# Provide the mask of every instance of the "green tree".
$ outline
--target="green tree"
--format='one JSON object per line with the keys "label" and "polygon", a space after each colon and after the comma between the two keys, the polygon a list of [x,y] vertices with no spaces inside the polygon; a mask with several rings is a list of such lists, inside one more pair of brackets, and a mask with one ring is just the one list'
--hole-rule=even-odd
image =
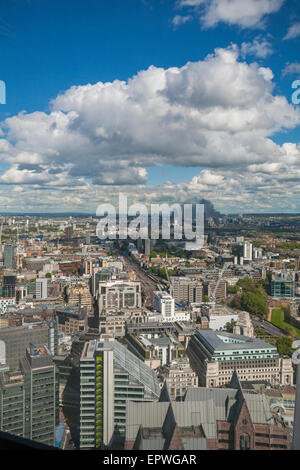
{"label": "green tree", "polygon": [[233,329],[236,324],[237,323],[233,320],[231,320],[231,322],[226,323],[226,331],[230,333],[233,333]]}
{"label": "green tree", "polygon": [[280,355],[285,355],[285,356],[289,355],[292,349],[292,347],[293,339],[290,337],[286,337],[288,336],[280,338],[276,341],[276,346],[278,351]]}

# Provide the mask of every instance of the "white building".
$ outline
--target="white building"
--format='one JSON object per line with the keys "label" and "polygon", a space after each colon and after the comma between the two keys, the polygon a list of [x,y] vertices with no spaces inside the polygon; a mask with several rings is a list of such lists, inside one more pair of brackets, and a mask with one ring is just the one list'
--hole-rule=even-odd
{"label": "white building", "polygon": [[36,299],[44,299],[48,298],[48,279],[46,278],[37,278],[36,281]]}
{"label": "white building", "polygon": [[159,291],[155,291],[154,293],[153,291],[153,309],[161,313],[163,317],[174,318],[175,314],[175,301],[173,297],[171,295],[164,292]]}
{"label": "white building", "polygon": [[244,242],[243,245],[243,256],[244,260],[252,261],[252,243],[248,242]]}
{"label": "white building", "polygon": [[216,331],[218,330],[222,330],[226,328],[226,324],[232,322],[230,321],[235,321],[235,323],[238,319],[238,314],[232,314],[234,313],[226,314],[217,313],[213,313],[209,315],[209,328]]}

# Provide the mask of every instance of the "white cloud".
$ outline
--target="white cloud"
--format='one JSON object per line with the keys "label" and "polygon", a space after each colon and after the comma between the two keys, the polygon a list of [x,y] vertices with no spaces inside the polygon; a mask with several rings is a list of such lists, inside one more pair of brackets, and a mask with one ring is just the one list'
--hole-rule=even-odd
{"label": "white cloud", "polygon": [[193,19],[192,15],[175,15],[172,20],[174,27],[177,27],[186,23],[192,20]]}
{"label": "white cloud", "polygon": [[179,0],[176,4],[180,7],[192,7],[199,18],[204,27],[210,28],[216,26],[218,23],[223,22],[232,25],[237,25],[244,28],[262,27],[265,16],[279,11],[285,0],[249,0],[245,1],[237,0]]}
{"label": "white cloud", "polygon": [[290,26],[287,32],[287,33],[283,39],[286,40],[297,38],[299,35],[300,37],[300,22],[297,22]]}
{"label": "white cloud", "polygon": [[243,42],[241,45],[241,53],[244,58],[249,55],[251,56],[255,56],[259,58],[265,58],[273,53],[273,49],[271,44],[269,40],[260,36],[256,38],[251,42]]}
{"label": "white cloud", "polygon": [[283,76],[289,75],[298,74],[300,73],[300,62],[293,62],[295,63],[290,63],[286,64],[286,65],[283,70],[282,73]]}

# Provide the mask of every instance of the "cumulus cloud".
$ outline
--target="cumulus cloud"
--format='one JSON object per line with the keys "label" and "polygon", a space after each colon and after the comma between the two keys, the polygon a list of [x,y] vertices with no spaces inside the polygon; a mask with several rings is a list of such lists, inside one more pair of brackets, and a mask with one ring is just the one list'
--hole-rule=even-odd
{"label": "cumulus cloud", "polygon": [[239,0],[178,0],[177,5],[179,7],[191,7],[196,15],[198,16],[203,26],[207,28],[214,27],[219,23],[222,22],[232,25],[237,25],[243,28],[250,28],[257,27],[261,28],[263,26],[266,15],[278,12],[284,3],[284,0],[247,0],[247,2]]}
{"label": "cumulus cloud", "polygon": [[[250,196],[265,191],[268,196],[276,187],[280,195],[283,175],[297,174],[300,158],[299,147],[294,144],[276,144],[271,137],[278,131],[295,128],[300,122],[300,110],[289,103],[285,97],[274,94],[273,73],[269,68],[241,60],[238,47],[233,45],[229,48],[218,49],[201,61],[188,63],[182,67],[160,68],[152,66],[126,81],[101,82],[70,88],[52,101],[49,112],[20,113],[2,122],[2,136],[0,140],[0,160],[9,167],[0,176],[0,183],[27,188],[24,200],[31,198],[31,190],[41,191],[45,198],[55,199],[54,188],[58,196],[68,192],[76,198],[78,208],[82,205],[90,206],[97,198],[105,199],[113,197],[122,189],[133,196],[161,200],[172,195],[183,200],[193,196],[218,199],[220,208],[223,203],[233,201],[241,205],[249,203]],[[170,182],[160,186],[147,185],[147,169],[159,165],[203,167],[203,171],[188,183],[174,185]],[[70,200],[63,197],[63,205]],[[251,173],[251,185],[247,179]]]}
{"label": "cumulus cloud", "polygon": [[300,36],[300,22],[297,22],[290,26],[287,32],[287,33],[283,39],[286,40],[288,40],[296,38],[299,36]]}

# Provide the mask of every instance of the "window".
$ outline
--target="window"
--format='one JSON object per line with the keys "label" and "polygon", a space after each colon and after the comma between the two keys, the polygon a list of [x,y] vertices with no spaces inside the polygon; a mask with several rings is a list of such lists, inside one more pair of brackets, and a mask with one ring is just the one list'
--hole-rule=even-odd
{"label": "window", "polygon": [[240,450],[250,450],[250,436],[247,434],[242,434],[240,437]]}

